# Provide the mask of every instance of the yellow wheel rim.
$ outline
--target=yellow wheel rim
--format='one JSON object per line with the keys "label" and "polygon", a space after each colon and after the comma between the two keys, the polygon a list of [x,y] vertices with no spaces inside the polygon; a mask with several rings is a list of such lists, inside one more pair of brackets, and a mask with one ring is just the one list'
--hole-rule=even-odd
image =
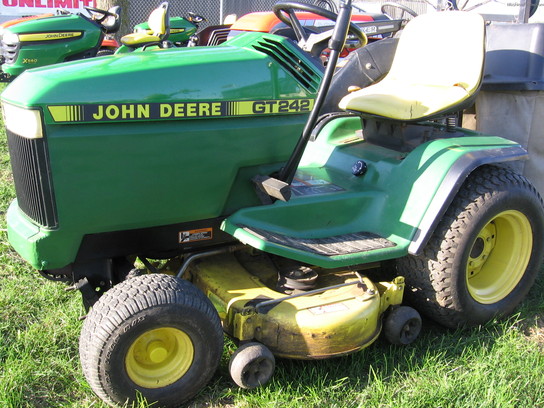
{"label": "yellow wheel rim", "polygon": [[520,212],[515,210],[501,212],[481,229],[470,250],[466,271],[466,278],[468,290],[473,299],[482,304],[493,304],[505,298],[516,286],[522,278],[528,265],[532,250],[533,242],[531,226],[526,216]]}
{"label": "yellow wheel rim", "polygon": [[194,348],[190,337],[184,332],[175,328],[166,327],[148,331],[139,336],[129,349],[125,361],[127,372],[131,380],[139,386],[147,388],[160,388],[172,384],[181,378],[189,370],[194,358]]}

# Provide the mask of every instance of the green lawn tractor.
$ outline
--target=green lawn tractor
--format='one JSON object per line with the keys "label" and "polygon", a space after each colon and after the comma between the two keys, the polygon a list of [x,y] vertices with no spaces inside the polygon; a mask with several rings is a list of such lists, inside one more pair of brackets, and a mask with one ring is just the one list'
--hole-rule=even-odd
{"label": "green lawn tractor", "polygon": [[195,36],[199,24],[204,21],[204,18],[191,12],[187,18],[179,17],[170,17],[169,12],[169,2],[162,2],[159,7],[152,11],[148,21],[135,26],[133,33],[126,35],[121,38],[121,42],[122,46],[117,50],[117,54],[132,52],[136,50],[140,51],[144,51],[150,47],[159,48],[167,48],[188,46],[192,41]]}
{"label": "green lawn tractor", "polygon": [[[194,35],[196,34],[199,27],[202,22],[206,21],[204,17],[191,12],[185,17],[175,16],[169,18],[169,33],[168,40],[175,46],[187,46]],[[154,32],[150,25],[149,21],[134,26],[134,33],[138,34],[153,35]]]}
{"label": "green lawn tractor", "polygon": [[105,36],[117,32],[120,25],[120,7],[116,6],[107,11],[91,7],[85,7],[91,17],[86,16],[80,13],[73,14],[63,10],[59,10],[56,15],[45,15],[34,18],[23,20],[4,29],[2,33],[0,82],[9,82],[28,69],[69,61],[83,59],[96,56],[113,54],[113,50],[105,47],[101,49]]}
{"label": "green lawn tractor", "polygon": [[126,35],[121,38],[121,45],[117,51],[117,54],[121,54],[136,51],[145,51],[150,49],[180,47],[193,47],[199,45],[217,45],[226,40],[229,30],[230,24],[226,24],[214,26],[209,26],[197,33],[200,24],[205,21],[204,17],[189,12],[187,17],[170,17],[169,12],[169,2],[162,2],[150,15],[148,21],[135,26],[133,33]]}
{"label": "green lawn tractor", "polygon": [[[221,360],[224,332],[240,346],[230,359],[229,372],[239,387],[250,388],[265,384],[274,372],[275,356],[298,359],[321,359],[353,353],[370,345],[381,333],[394,344],[410,344],[418,335],[422,324],[418,311],[403,304],[404,295],[428,317],[448,327],[480,324],[513,311],[532,286],[543,257],[544,214],[542,200],[529,181],[508,168],[509,162],[527,158],[527,152],[516,142],[455,127],[456,113],[471,103],[480,86],[484,54],[484,20],[474,13],[448,12],[419,16],[408,23],[397,45],[391,68],[383,80],[369,86],[347,89],[335,87],[335,65],[348,31],[364,43],[364,35],[350,20],[351,0],[341,2],[335,30],[327,36],[306,33],[294,13],[300,3],[280,2],[273,10],[288,15],[299,42],[268,33],[245,32],[218,46],[158,49],[61,64],[27,71],[9,85],[1,96],[17,198],[7,212],[9,241],[16,251],[46,278],[67,283],[80,291],[88,312],[80,336],[80,358],[84,374],[95,393],[112,406],[138,400],[139,394],[158,406],[175,407],[192,398],[212,377]],[[322,104],[339,91],[345,95],[336,111],[321,111]],[[332,51],[326,69],[311,51],[322,48],[324,40]],[[368,63],[340,68],[376,70],[377,48],[370,48]],[[316,8],[316,12],[329,17],[330,11]]]}

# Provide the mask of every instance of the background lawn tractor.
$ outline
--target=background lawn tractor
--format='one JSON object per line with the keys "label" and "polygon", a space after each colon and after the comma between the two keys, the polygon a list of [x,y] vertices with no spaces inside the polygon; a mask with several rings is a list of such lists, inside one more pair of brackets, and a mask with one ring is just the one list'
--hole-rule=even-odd
{"label": "background lawn tractor", "polygon": [[120,7],[116,6],[107,11],[85,6],[91,17],[86,16],[80,13],[73,14],[63,10],[58,10],[56,15],[47,14],[30,18],[20,19],[5,23],[2,32],[0,81],[9,82],[26,70],[32,68],[97,56],[114,54],[117,43],[114,39],[108,40],[105,36],[116,33],[120,26]]}
{"label": "background lawn tractor", "polygon": [[[225,333],[241,346],[230,360],[230,374],[240,387],[251,388],[267,383],[274,370],[274,356],[302,359],[320,359],[352,353],[369,345],[382,333],[394,344],[408,344],[417,337],[422,323],[417,310],[402,305],[404,293],[430,318],[448,327],[480,324],[512,311],[531,288],[542,260],[544,224],[542,199],[532,185],[505,165],[528,156],[518,143],[456,127],[452,117],[471,102],[479,89],[484,58],[484,20],[477,14],[449,12],[420,16],[408,23],[399,41],[390,71],[380,82],[349,93],[340,100],[341,111],[320,111],[329,96],[348,90],[335,88],[334,69],[348,31],[364,43],[365,35],[349,21],[351,1],[342,1],[334,33],[318,38],[304,30],[294,12],[302,5],[292,2],[276,4],[274,12],[287,14],[299,42],[268,33],[243,33],[216,47],[185,47],[134,52],[27,71],[6,88],[2,100],[17,198],[7,212],[9,241],[19,254],[49,279],[67,282],[80,291],[88,311],[79,340],[82,369],[93,391],[111,405],[137,400],[138,393],[161,406],[174,407],[191,398],[208,382],[219,364]],[[315,52],[326,43],[332,52],[325,70]],[[329,10],[314,10],[327,17]],[[445,46],[454,38],[457,47]]]}
{"label": "background lawn tractor", "polygon": [[168,12],[169,6],[168,2],[162,2],[159,7],[152,12],[148,21],[135,25],[133,33],[123,37],[121,41],[124,45],[118,52],[129,52],[138,47],[143,46],[149,43],[159,43],[167,41],[170,47],[174,46],[180,47],[189,45],[193,40],[201,23],[205,21],[205,18],[190,12],[186,17],[170,17]]}

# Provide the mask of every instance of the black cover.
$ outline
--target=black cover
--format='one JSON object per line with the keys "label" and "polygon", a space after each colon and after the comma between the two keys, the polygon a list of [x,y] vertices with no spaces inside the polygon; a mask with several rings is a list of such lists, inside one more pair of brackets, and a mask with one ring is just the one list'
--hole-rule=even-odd
{"label": "black cover", "polygon": [[366,87],[382,79],[390,69],[399,38],[388,38],[371,43],[364,47],[356,50],[349,55],[343,67],[338,69],[335,73],[332,80],[330,89],[326,97],[321,114],[340,111],[338,104],[343,97],[347,94],[350,86]]}

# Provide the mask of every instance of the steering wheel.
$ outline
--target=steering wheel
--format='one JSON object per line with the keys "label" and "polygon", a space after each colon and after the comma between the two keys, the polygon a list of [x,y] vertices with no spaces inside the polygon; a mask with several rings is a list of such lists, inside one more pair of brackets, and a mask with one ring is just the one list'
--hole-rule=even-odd
{"label": "steering wheel", "polygon": [[[102,10],[97,8],[87,6],[83,7],[92,15],[93,20],[98,21],[96,22],[101,23],[109,16],[116,17],[116,15],[106,10]],[[102,15],[99,18],[98,15]]]}
{"label": "steering wheel", "polygon": [[394,2],[386,2],[382,4],[381,9],[382,14],[384,14],[388,16],[392,19],[396,19],[391,14],[387,12],[387,8],[397,9],[401,11],[401,15],[400,13],[401,18],[398,19],[401,19],[405,20],[407,19],[401,17],[406,13],[411,16],[415,17],[419,15],[413,10],[408,7],[398,3]]}
{"label": "steering wheel", "polygon": [[[336,21],[338,14],[326,9],[305,3],[291,2],[280,2],[273,6],[274,14],[284,23],[293,28],[298,41],[301,48],[315,56],[319,56],[324,47],[323,42],[329,39],[332,35],[332,30],[317,34],[313,33],[309,33],[303,27],[300,21],[296,15],[295,11],[302,11],[309,12],[333,21]],[[348,32],[357,38],[361,47],[365,46],[368,41],[366,34],[354,23],[350,23]]]}
{"label": "steering wheel", "polygon": [[201,22],[207,21],[205,18],[193,12],[188,12],[187,20],[193,23],[198,24],[203,23]]}

